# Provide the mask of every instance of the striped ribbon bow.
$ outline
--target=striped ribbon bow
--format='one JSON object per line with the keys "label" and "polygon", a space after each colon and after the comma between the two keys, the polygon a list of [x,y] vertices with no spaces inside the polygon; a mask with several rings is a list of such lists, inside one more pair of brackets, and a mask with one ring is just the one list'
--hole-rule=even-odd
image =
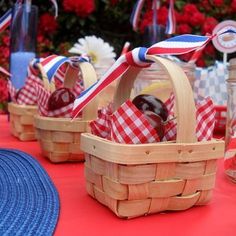
{"label": "striped ribbon bow", "polygon": [[[146,67],[150,66],[152,62],[148,61],[146,58],[147,55],[179,55],[194,51],[206,45],[216,35],[208,36],[189,35],[187,34],[170,38],[161,42],[159,42],[148,48],[140,47],[141,48],[136,48],[123,55],[121,55],[109,70],[94,84],[87,89],[82,92],[79,97],[75,100],[72,114],[72,118],[75,118],[84,107],[98,94],[112,82],[116,79],[123,75],[131,66],[142,67]],[[235,31],[229,30],[223,33],[236,33]]]}
{"label": "striped ribbon bow", "polygon": [[42,66],[47,76],[47,78],[51,83],[52,78],[54,77],[58,70],[64,63],[68,63],[72,66],[77,67],[78,62],[89,62],[89,58],[85,56],[73,57],[68,57],[56,55],[51,55],[45,58],[37,58],[33,59],[31,63],[32,63],[35,68],[37,68],[37,64],[40,63]]}
{"label": "striped ribbon bow", "polygon": [[[131,14],[130,21],[132,25],[134,31],[138,31],[140,18],[143,6],[144,6],[145,0],[138,0],[134,6]],[[167,17],[166,28],[166,34],[171,34],[175,33],[176,24],[175,22],[174,5],[174,0],[170,0],[169,5],[168,13]],[[153,24],[156,25],[157,16],[156,15],[156,11],[159,7],[160,5],[160,1],[158,0],[153,0]]]}

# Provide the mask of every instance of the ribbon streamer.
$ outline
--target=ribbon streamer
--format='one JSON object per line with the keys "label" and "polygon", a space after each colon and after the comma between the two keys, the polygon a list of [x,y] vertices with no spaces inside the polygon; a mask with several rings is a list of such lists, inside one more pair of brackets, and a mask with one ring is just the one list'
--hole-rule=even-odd
{"label": "ribbon streamer", "polygon": [[52,79],[57,72],[60,67],[65,63],[69,63],[72,66],[76,67],[76,65],[80,62],[88,62],[89,60],[89,58],[85,56],[73,57],[68,57],[55,55],[51,55],[45,58],[36,58],[32,60],[31,64],[32,64],[34,68],[37,68],[37,64],[40,63],[42,66],[46,74],[49,81],[51,82]]}
{"label": "ribbon streamer", "polygon": [[[138,0],[134,6],[132,11],[130,19],[130,24],[131,22],[134,31],[136,32],[138,31],[140,18],[143,6],[144,6],[145,0]],[[176,23],[175,19],[174,6],[174,1],[172,0],[170,0],[169,6],[167,19],[166,26],[166,34],[171,34],[175,33]],[[153,7],[153,14],[156,19],[156,10],[159,8],[160,2],[161,1],[153,0],[153,6],[157,6],[155,7]],[[154,26],[155,28],[155,24],[153,24]]]}
{"label": "ribbon streamer", "polygon": [[174,34],[176,30],[176,22],[174,8],[174,1],[172,0],[170,0],[169,5],[168,14],[166,28],[166,34]]}
{"label": "ribbon streamer", "polygon": [[2,32],[7,28],[10,26],[12,17],[12,11],[10,8],[0,19],[0,32]]}
{"label": "ribbon streamer", "polygon": [[145,0],[138,0],[134,6],[134,7],[131,14],[130,21],[133,27],[134,32],[135,31],[139,31],[138,30],[139,21],[141,13]]}

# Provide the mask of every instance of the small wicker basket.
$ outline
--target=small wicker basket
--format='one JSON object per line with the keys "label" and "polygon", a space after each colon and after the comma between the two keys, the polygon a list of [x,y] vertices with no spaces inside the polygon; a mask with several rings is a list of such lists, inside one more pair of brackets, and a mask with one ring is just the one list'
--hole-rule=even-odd
{"label": "small wicker basket", "polygon": [[[80,137],[81,133],[90,131],[88,125],[89,121],[95,119],[96,115],[97,117],[98,102],[99,101],[95,100],[85,107],[82,113],[82,117],[75,119],[72,123],[70,118],[62,118],[44,117],[39,115],[35,116],[35,120],[36,136],[41,146],[42,154],[46,157],[52,162],[56,163],[70,161],[84,161],[84,155],[80,148]],[[91,85],[97,81],[96,74],[91,64],[84,62],[80,64],[81,77],[82,76],[84,83],[84,87],[87,88]],[[77,77],[78,73],[75,69],[74,72],[67,73],[66,76],[69,75],[69,78],[65,78],[64,86],[68,88],[72,88],[78,76]]]}
{"label": "small wicker basket", "polygon": [[[123,144],[115,143],[88,133],[81,134],[81,149],[86,153],[85,162],[85,168],[86,186],[88,194],[112,210],[118,216],[124,218],[130,218],[170,210],[184,210],[196,205],[204,205],[211,199],[212,191],[214,187],[217,163],[217,159],[223,157],[224,153],[224,141],[216,140],[197,142],[195,131],[196,124],[195,107],[192,90],[189,82],[183,70],[177,65],[166,59],[148,55],[148,59],[158,63],[164,70],[171,81],[175,95],[176,101],[177,127],[177,135],[176,142],[162,142],[150,144]],[[141,69],[137,68],[131,67],[120,79],[114,99],[114,106],[117,107],[129,98],[131,89],[134,81],[137,75]]]}
{"label": "small wicker basket", "polygon": [[24,141],[31,141],[36,140],[35,134],[34,121],[34,117],[37,113],[37,106],[31,105],[21,105],[11,102],[8,105],[8,109],[10,117],[10,128],[11,134],[19,139],[19,140]]}

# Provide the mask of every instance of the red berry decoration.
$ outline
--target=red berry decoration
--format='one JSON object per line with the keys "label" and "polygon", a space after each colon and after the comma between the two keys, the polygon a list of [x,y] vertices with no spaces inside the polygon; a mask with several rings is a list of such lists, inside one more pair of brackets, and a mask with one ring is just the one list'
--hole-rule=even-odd
{"label": "red berry decoration", "polygon": [[56,90],[50,95],[48,102],[48,109],[51,111],[61,108],[70,104],[71,103],[73,103],[75,99],[75,95],[67,88],[60,88]]}

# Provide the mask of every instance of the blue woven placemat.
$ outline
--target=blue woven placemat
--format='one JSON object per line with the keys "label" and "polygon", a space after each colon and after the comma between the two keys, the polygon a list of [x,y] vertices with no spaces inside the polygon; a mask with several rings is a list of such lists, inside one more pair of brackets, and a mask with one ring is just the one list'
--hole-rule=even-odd
{"label": "blue woven placemat", "polygon": [[58,193],[49,176],[43,168],[33,157],[28,154],[18,150],[8,149],[0,149],[0,235],[32,235],[36,236],[43,235],[43,236],[52,235],[55,229],[58,220],[60,203]]}

